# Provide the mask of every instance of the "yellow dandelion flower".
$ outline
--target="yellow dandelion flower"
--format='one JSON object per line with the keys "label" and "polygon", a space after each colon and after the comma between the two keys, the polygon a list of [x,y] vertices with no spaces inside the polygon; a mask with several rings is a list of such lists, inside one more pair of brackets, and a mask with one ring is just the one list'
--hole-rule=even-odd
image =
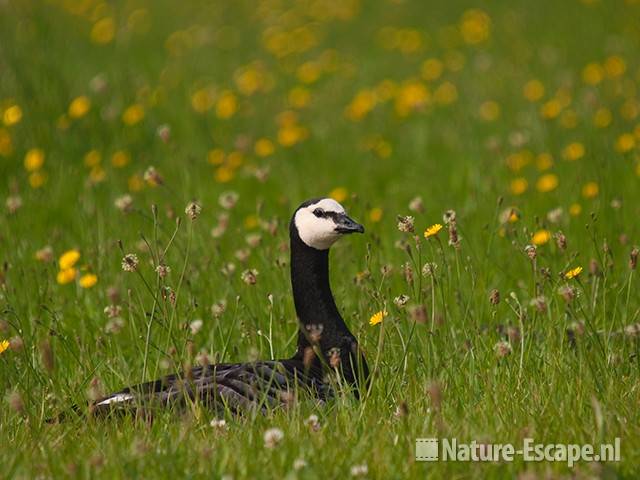
{"label": "yellow dandelion flower", "polygon": [[299,109],[306,107],[310,103],[311,99],[311,93],[306,87],[297,86],[290,90],[288,97],[288,102],[291,107]]}
{"label": "yellow dandelion flower", "polygon": [[583,268],[579,266],[567,271],[563,276],[567,279],[572,279],[576,277],[582,272]]}
{"label": "yellow dandelion flower", "polygon": [[238,168],[242,165],[244,161],[244,157],[242,153],[238,151],[233,151],[228,154],[226,163],[228,167],[234,169],[234,170]]}
{"label": "yellow dandelion flower", "polygon": [[261,157],[265,157],[269,156],[273,154],[275,150],[275,146],[272,141],[266,138],[261,138],[257,140],[254,146],[254,151],[257,156]]}
{"label": "yellow dandelion flower", "polygon": [[259,224],[259,220],[257,216],[255,215],[248,215],[244,220],[243,222],[245,229],[249,230],[257,228]]}
{"label": "yellow dandelion flower", "polygon": [[145,111],[143,105],[136,103],[126,108],[122,115],[122,120],[127,126],[132,126],[138,123],[143,119],[145,115]]}
{"label": "yellow dandelion flower", "polygon": [[296,71],[296,75],[299,81],[303,83],[309,84],[313,83],[317,81],[321,73],[321,69],[320,65],[316,62],[309,61],[304,63],[298,67]]}
{"label": "yellow dandelion flower", "polygon": [[209,151],[207,156],[207,160],[210,164],[218,166],[223,164],[225,159],[225,154],[223,150],[218,148]]}
{"label": "yellow dandelion flower", "polygon": [[234,93],[229,90],[222,92],[216,103],[216,117],[223,119],[227,119],[233,116],[237,109],[237,99]]}
{"label": "yellow dandelion flower", "polygon": [[38,170],[31,173],[28,179],[30,186],[34,189],[40,188],[45,184],[47,179],[47,175],[42,171]]}
{"label": "yellow dandelion flower", "polygon": [[433,97],[436,104],[443,105],[448,105],[454,103],[458,98],[458,94],[457,87],[453,83],[446,81],[437,87],[434,91]]}
{"label": "yellow dandelion flower", "polygon": [[571,216],[579,216],[582,211],[582,207],[581,205],[577,203],[572,203],[569,208],[569,212]]}
{"label": "yellow dandelion flower", "polygon": [[101,162],[102,157],[100,151],[93,149],[86,153],[83,160],[86,167],[92,168],[98,166]]}
{"label": "yellow dandelion flower", "polygon": [[369,220],[373,223],[377,223],[381,221],[383,215],[383,211],[382,208],[377,207],[373,207],[369,212]]}
{"label": "yellow dandelion flower", "polygon": [[99,165],[96,166],[91,168],[91,170],[89,174],[89,177],[92,183],[98,183],[103,181],[106,177],[106,171]]}
{"label": "yellow dandelion flower", "polygon": [[335,188],[330,192],[328,196],[338,202],[344,202],[348,197],[348,191],[346,188],[342,187],[339,187]]}
{"label": "yellow dandelion flower", "polygon": [[561,103],[557,98],[553,98],[543,104],[540,108],[540,114],[543,118],[548,119],[553,119],[557,117],[561,112],[563,107],[562,107]]}
{"label": "yellow dandelion flower", "polygon": [[58,262],[60,270],[65,270],[70,268],[74,266],[77,262],[81,256],[79,251],[75,249],[71,249],[63,253],[60,257]]}
{"label": "yellow dandelion flower", "polygon": [[630,151],[634,148],[636,144],[635,137],[632,133],[624,133],[618,137],[615,144],[615,148],[617,152],[622,153],[626,153]]}
{"label": "yellow dandelion flower", "polygon": [[459,26],[462,37],[465,42],[472,45],[478,44],[484,42],[489,38],[491,31],[491,20],[488,14],[481,10],[477,9],[471,9],[464,12]]}
{"label": "yellow dandelion flower", "polygon": [[585,83],[589,85],[597,85],[603,80],[604,76],[604,70],[602,66],[594,62],[589,64],[585,66],[582,72],[582,78]]}
{"label": "yellow dandelion flower", "polygon": [[82,95],[73,99],[69,106],[68,110],[68,114],[70,118],[74,119],[78,119],[86,115],[90,109],[91,103],[87,96]]}
{"label": "yellow dandelion flower", "polygon": [[442,61],[436,58],[429,58],[422,63],[421,70],[421,74],[424,79],[428,81],[432,81],[438,79],[442,74],[444,69],[444,65]]}
{"label": "yellow dandelion flower", "polygon": [[129,164],[131,160],[130,154],[123,150],[119,150],[114,152],[111,158],[111,164],[116,168],[122,168]]}
{"label": "yellow dandelion flower", "polygon": [[137,174],[132,174],[129,178],[127,182],[129,191],[133,192],[137,192],[142,190],[144,188],[145,184],[145,183],[141,175]]}
{"label": "yellow dandelion flower", "polygon": [[386,310],[381,310],[372,315],[369,320],[369,324],[372,326],[379,324],[383,321],[383,320],[388,314]]}
{"label": "yellow dandelion flower", "polygon": [[214,178],[217,183],[227,183],[231,181],[234,177],[235,173],[233,169],[227,166],[221,166],[215,170]]}
{"label": "yellow dandelion flower", "polygon": [[538,191],[544,193],[552,191],[556,189],[559,183],[559,179],[558,179],[557,175],[551,173],[543,175],[538,179],[536,183],[536,187]]}
{"label": "yellow dandelion flower", "polygon": [[520,195],[527,191],[528,183],[526,179],[522,177],[519,177],[512,180],[510,184],[510,190],[513,195]]}
{"label": "yellow dandelion flower", "polygon": [[550,169],[553,165],[553,158],[551,154],[547,153],[540,153],[536,159],[536,166],[539,171],[544,171]]}
{"label": "yellow dandelion flower", "polygon": [[494,121],[498,119],[500,115],[500,107],[498,103],[494,101],[490,100],[491,101],[486,101],[481,104],[479,110],[480,117],[484,120],[489,122]]}
{"label": "yellow dandelion flower", "polygon": [[92,41],[97,44],[105,44],[110,43],[113,39],[115,35],[115,23],[113,18],[107,17],[97,21],[93,26],[90,33],[90,37]]}
{"label": "yellow dandelion flower", "polygon": [[278,141],[282,146],[286,147],[290,147],[296,144],[305,138],[308,134],[307,129],[296,124],[284,124],[278,131]]}
{"label": "yellow dandelion flower", "polygon": [[613,118],[611,111],[605,107],[600,107],[595,113],[592,120],[594,125],[598,128],[604,128],[608,127],[611,123]]}
{"label": "yellow dandelion flower", "polygon": [[536,231],[532,237],[531,241],[534,245],[538,246],[546,244],[551,238],[551,232],[545,229],[541,229],[537,231]]}
{"label": "yellow dandelion flower", "polygon": [[0,354],[7,350],[10,346],[10,342],[8,340],[4,339],[5,340],[0,341]]}
{"label": "yellow dandelion flower", "polygon": [[17,105],[12,105],[4,110],[3,117],[3,122],[5,126],[12,126],[20,122],[22,118],[23,114],[21,107]]}
{"label": "yellow dandelion flower", "polygon": [[371,90],[365,89],[358,92],[354,98],[345,109],[345,116],[352,121],[356,121],[360,120],[373,110],[377,102],[377,97],[375,92]]}
{"label": "yellow dandelion flower", "polygon": [[626,69],[626,65],[624,59],[617,55],[613,55],[606,59],[604,65],[604,69],[608,77],[615,78],[621,76],[625,73]]}
{"label": "yellow dandelion flower", "polygon": [[191,103],[192,107],[195,111],[199,113],[203,113],[211,109],[214,104],[213,93],[211,88],[203,88],[194,92],[191,96]]}
{"label": "yellow dandelion flower", "polygon": [[533,102],[540,100],[544,96],[545,92],[545,88],[541,81],[536,79],[532,79],[525,84],[523,88],[523,95],[528,101]]}
{"label": "yellow dandelion flower", "polygon": [[76,279],[77,271],[74,267],[62,270],[57,273],[56,280],[58,284],[63,285],[70,283]]}
{"label": "yellow dandelion flower", "polygon": [[585,148],[583,144],[579,142],[573,142],[566,146],[562,151],[562,155],[565,160],[574,161],[579,159],[583,157],[585,153]]}
{"label": "yellow dandelion flower", "polygon": [[89,273],[82,275],[79,280],[79,285],[83,288],[90,288],[97,284],[98,279],[97,275],[96,275],[92,273]]}
{"label": "yellow dandelion flower", "polygon": [[24,166],[27,171],[32,172],[39,170],[43,166],[45,157],[44,153],[41,149],[37,148],[31,148],[26,154],[24,160]]}
{"label": "yellow dandelion flower", "polygon": [[582,189],[582,193],[583,197],[590,199],[595,197],[598,195],[599,191],[599,187],[597,183],[592,181],[593,182],[588,182],[584,185]]}
{"label": "yellow dandelion flower", "polygon": [[427,228],[424,232],[424,236],[425,238],[429,238],[438,234],[439,231],[443,228],[441,224],[437,223]]}
{"label": "yellow dandelion flower", "polygon": [[398,93],[395,100],[394,106],[397,116],[404,117],[408,115],[412,112],[420,109],[429,103],[431,97],[431,93],[425,84],[419,81],[412,80],[403,84]]}

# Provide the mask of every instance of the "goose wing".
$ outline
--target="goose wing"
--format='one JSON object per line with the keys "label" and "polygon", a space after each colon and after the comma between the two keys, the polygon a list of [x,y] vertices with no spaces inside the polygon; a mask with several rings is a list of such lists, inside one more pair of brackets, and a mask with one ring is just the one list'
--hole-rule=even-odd
{"label": "goose wing", "polygon": [[97,414],[113,411],[123,411],[140,408],[145,409],[173,404],[182,405],[188,402],[198,401],[210,408],[218,411],[228,409],[234,413],[254,409],[264,410],[286,404],[297,389],[311,390],[312,395],[323,398],[327,395],[327,388],[313,372],[306,371],[298,362],[291,360],[230,364],[220,364],[194,368],[188,371],[167,376],[157,380],[129,387],[94,402],[91,408]]}

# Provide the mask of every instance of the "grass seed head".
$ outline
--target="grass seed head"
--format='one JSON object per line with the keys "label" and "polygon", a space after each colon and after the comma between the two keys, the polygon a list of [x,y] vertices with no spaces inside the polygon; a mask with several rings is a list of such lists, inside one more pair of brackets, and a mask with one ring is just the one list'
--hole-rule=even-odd
{"label": "grass seed head", "polygon": [[124,256],[121,263],[122,269],[126,272],[134,272],[137,270],[139,262],[136,254],[130,253]]}

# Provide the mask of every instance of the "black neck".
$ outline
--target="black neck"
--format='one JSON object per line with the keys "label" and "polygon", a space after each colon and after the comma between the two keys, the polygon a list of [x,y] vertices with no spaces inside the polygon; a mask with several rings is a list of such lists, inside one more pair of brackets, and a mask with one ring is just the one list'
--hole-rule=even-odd
{"label": "black neck", "polygon": [[324,353],[335,347],[340,348],[345,337],[353,337],[340,315],[330,288],[329,275],[329,250],[318,250],[308,246],[301,240],[294,225],[291,227],[291,278],[295,308],[300,324],[300,329],[298,341],[298,355],[313,343],[318,343]]}

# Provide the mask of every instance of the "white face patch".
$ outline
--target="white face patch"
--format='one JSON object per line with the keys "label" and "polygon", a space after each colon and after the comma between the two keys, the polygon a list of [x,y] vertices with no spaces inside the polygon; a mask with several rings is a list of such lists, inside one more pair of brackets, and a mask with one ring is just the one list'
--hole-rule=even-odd
{"label": "white face patch", "polygon": [[327,198],[300,209],[296,213],[294,222],[301,240],[307,245],[318,250],[325,250],[331,247],[340,237],[340,233],[336,231],[336,223],[329,217],[324,218],[318,217],[312,213],[317,209],[321,209],[326,212],[340,213],[344,213],[345,209],[339,203],[332,199]]}

